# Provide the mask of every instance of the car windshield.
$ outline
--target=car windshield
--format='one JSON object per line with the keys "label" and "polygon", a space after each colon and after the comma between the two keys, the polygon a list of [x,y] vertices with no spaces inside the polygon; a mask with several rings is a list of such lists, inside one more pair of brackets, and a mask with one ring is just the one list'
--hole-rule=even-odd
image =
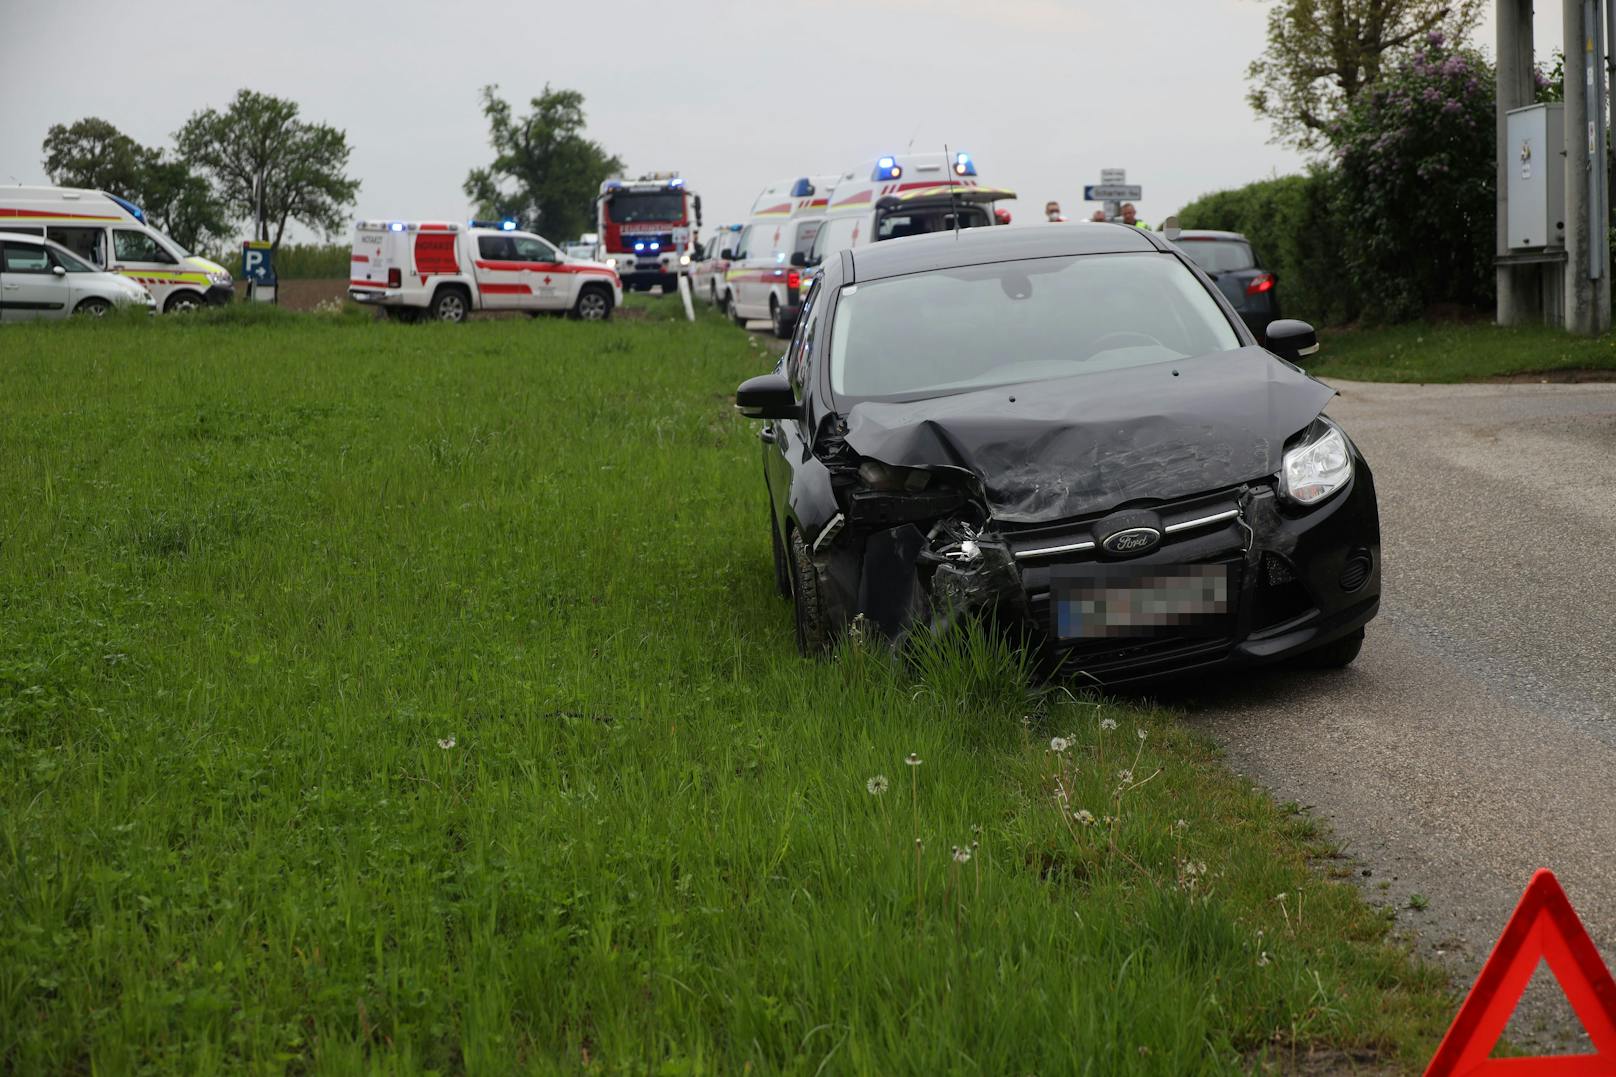
{"label": "car windshield", "polygon": [[1245,241],[1230,239],[1205,239],[1190,237],[1181,237],[1177,243],[1187,256],[1208,273],[1217,273],[1255,268],[1256,263],[1251,248]]}
{"label": "car windshield", "polygon": [[844,287],[835,310],[829,355],[832,391],[841,396],[865,399],[912,399],[1001,385],[1055,379],[1122,367],[1181,360],[1186,357],[1237,348],[1241,342],[1214,299],[1183,264],[1167,253],[1133,253],[1033,259],[931,271]]}
{"label": "car windshield", "polygon": [[684,195],[674,192],[621,192],[612,196],[609,202],[609,218],[616,223],[655,222],[666,222],[682,220],[683,215]]}

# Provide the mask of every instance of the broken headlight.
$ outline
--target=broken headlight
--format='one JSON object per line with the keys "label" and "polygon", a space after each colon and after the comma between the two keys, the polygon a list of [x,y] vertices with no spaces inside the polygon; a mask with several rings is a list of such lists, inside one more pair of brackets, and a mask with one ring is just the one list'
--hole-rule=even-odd
{"label": "broken headlight", "polygon": [[1314,505],[1345,486],[1352,476],[1352,453],[1345,436],[1337,426],[1322,417],[1309,432],[1307,439],[1284,454],[1280,476],[1280,489],[1286,498],[1299,505]]}
{"label": "broken headlight", "polygon": [[917,492],[926,489],[931,479],[931,472],[921,469],[896,467],[873,460],[864,460],[857,469],[858,478],[868,489],[880,492]]}
{"label": "broken headlight", "polygon": [[884,527],[933,519],[959,509],[966,501],[966,494],[954,484],[928,470],[893,466],[872,460],[863,460],[857,470],[860,486],[846,495],[850,517],[868,527]]}

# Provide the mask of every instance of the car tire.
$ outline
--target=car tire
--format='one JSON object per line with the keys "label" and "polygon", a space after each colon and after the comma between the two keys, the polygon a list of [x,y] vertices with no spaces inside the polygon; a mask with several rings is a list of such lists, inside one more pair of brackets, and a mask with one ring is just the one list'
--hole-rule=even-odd
{"label": "car tire", "polygon": [[164,313],[183,313],[197,310],[206,305],[204,299],[200,294],[189,291],[179,291],[170,296],[164,304]]}
{"label": "car tire", "polygon": [[430,310],[432,320],[454,323],[461,323],[466,321],[469,311],[469,298],[465,292],[455,287],[440,288],[434,297]]}
{"label": "car tire", "polygon": [[73,310],[73,314],[97,318],[104,317],[112,311],[112,304],[104,298],[96,297],[90,297],[79,303]]}
{"label": "car tire", "polygon": [[1300,660],[1309,667],[1320,669],[1340,669],[1349,665],[1359,656],[1365,637],[1365,630],[1360,628],[1349,634],[1302,655]]}
{"label": "car tire", "polygon": [[769,527],[771,539],[775,587],[780,597],[788,599],[792,597],[791,569],[771,510],[770,514]]}
{"label": "car tire", "polygon": [[612,299],[610,293],[600,287],[585,287],[580,293],[571,313],[575,319],[589,321],[605,321],[610,319],[612,312]]}
{"label": "car tire", "polygon": [[783,309],[776,300],[771,299],[770,308],[770,321],[773,334],[777,339],[789,339],[792,334],[791,327],[786,323]]}
{"label": "car tire", "polygon": [[820,656],[830,648],[830,633],[817,573],[812,564],[810,553],[799,532],[793,530],[790,539],[791,582],[796,639],[799,650],[804,656]]}

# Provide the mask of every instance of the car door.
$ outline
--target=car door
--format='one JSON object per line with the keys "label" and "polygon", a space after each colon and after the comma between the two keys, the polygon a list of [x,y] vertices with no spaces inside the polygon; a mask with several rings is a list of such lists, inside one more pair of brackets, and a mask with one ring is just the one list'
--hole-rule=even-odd
{"label": "car door", "polygon": [[521,296],[523,308],[550,311],[570,309],[573,301],[572,288],[575,278],[570,268],[565,265],[554,246],[541,238],[527,235],[517,235],[512,238],[516,262],[521,264],[523,278],[529,289],[529,295]]}
{"label": "car door", "polygon": [[[764,468],[775,520],[784,540],[790,495],[790,490],[795,464],[806,458],[809,441],[805,418],[771,421],[760,430],[759,437],[764,443]],[[805,401],[812,375],[813,352],[822,318],[821,304],[818,299],[819,283],[815,280],[806,296],[795,332],[782,360],[783,368],[799,402]]]}
{"label": "car door", "polygon": [[180,285],[178,260],[149,233],[141,229],[113,227],[111,240],[113,260],[110,269],[145,285],[157,300],[160,309],[168,310],[170,301],[178,291],[194,297],[190,305],[201,305],[205,286]]}
{"label": "car door", "polygon": [[484,234],[476,237],[477,251],[475,274],[483,308],[491,310],[522,309],[530,304],[530,286],[524,278],[523,267],[516,259],[516,252],[512,237],[507,234]]}
{"label": "car door", "polygon": [[72,312],[71,287],[66,273],[55,272],[43,243],[30,243],[20,240],[0,240],[0,319],[9,322],[65,317]]}

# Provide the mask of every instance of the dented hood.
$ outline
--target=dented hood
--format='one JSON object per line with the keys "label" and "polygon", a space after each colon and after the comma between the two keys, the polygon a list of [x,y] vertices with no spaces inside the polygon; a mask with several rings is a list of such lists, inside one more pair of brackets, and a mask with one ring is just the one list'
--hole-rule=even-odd
{"label": "dented hood", "polygon": [[1175,362],[1110,370],[1056,380],[999,387],[908,403],[861,402],[848,411],[845,443],[861,455],[897,467],[965,467],[981,479],[993,517],[1008,522],[1043,522],[1099,512],[1139,499],[1174,499],[1278,473],[1285,441],[1314,421],[1335,391],[1255,346]]}

